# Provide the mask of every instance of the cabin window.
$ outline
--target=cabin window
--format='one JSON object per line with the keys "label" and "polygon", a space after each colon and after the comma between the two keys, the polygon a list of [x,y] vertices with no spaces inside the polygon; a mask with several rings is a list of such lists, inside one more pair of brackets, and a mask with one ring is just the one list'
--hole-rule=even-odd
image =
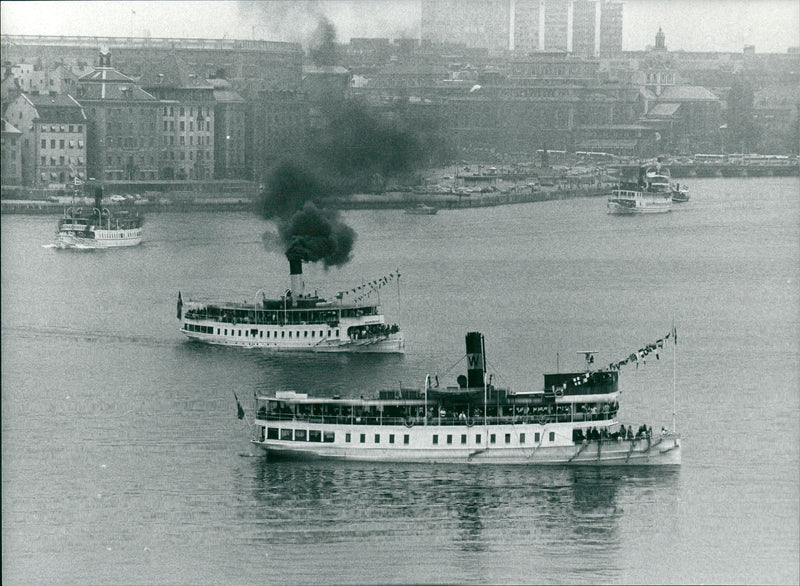
{"label": "cabin window", "polygon": [[309,441],[312,442],[321,442],[322,440],[322,432],[319,430],[310,430],[309,433]]}
{"label": "cabin window", "polygon": [[525,433],[521,433],[520,436],[520,444],[524,444],[525,442]]}
{"label": "cabin window", "polygon": [[217,328],[217,332],[216,332],[218,336],[220,333],[220,328]]}
{"label": "cabin window", "polygon": [[281,338],[284,338],[285,332],[283,331],[281,331]]}
{"label": "cabin window", "polygon": [[466,434],[462,434],[461,437],[461,444],[464,445],[467,443],[467,436]]}
{"label": "cabin window", "polygon": [[481,434],[476,434],[476,444],[481,444]]}
{"label": "cabin window", "polygon": [[350,443],[351,441],[351,435],[350,433],[346,433],[345,440],[346,443]]}
{"label": "cabin window", "polygon": [[320,330],[320,336],[321,338],[324,337],[324,331],[322,330]]}
{"label": "cabin window", "polygon": [[337,337],[338,339],[339,335],[339,331],[338,328],[335,332],[335,337]]}
{"label": "cabin window", "polygon": [[365,443],[365,434],[363,433],[361,434],[360,435],[360,443]]}
{"label": "cabin window", "polygon": [[490,434],[490,444],[495,444],[496,442],[496,435],[494,434]]}
{"label": "cabin window", "polygon": [[259,334],[260,334],[259,337],[262,338],[263,338],[263,331],[260,331]]}
{"label": "cabin window", "polygon": [[409,436],[408,434],[404,434],[404,445],[408,445],[409,443]]}
{"label": "cabin window", "polygon": [[268,428],[267,431],[267,438],[270,439],[278,439],[279,435],[279,431],[278,428]]}
{"label": "cabin window", "polygon": [[308,331],[304,331],[304,338],[307,338],[308,336]]}
{"label": "cabin window", "polygon": [[379,444],[380,442],[380,434],[375,434],[374,437],[374,442],[375,444]]}
{"label": "cabin window", "polygon": [[294,440],[297,441],[306,441],[306,430],[295,430],[294,436]]}
{"label": "cabin window", "polygon": [[536,432],[534,436],[534,440],[537,444],[540,440],[540,433],[538,432]]}
{"label": "cabin window", "polygon": [[446,437],[446,441],[448,445],[452,444],[452,435],[450,434],[449,433]]}
{"label": "cabin window", "polygon": [[436,445],[438,444],[438,436],[439,435],[435,434],[433,436],[433,444]]}
{"label": "cabin window", "polygon": [[395,442],[395,436],[394,434],[390,434],[389,437],[389,442],[390,444],[394,444]]}
{"label": "cabin window", "polygon": [[238,336],[241,337],[242,335],[242,331],[240,330],[238,330]]}
{"label": "cabin window", "polygon": [[293,434],[292,430],[290,429],[281,429],[280,432],[280,439],[283,440],[292,440]]}
{"label": "cabin window", "polygon": [[289,331],[289,338],[292,338],[292,333],[293,332]]}
{"label": "cabin window", "polygon": [[315,336],[316,331],[315,333],[315,331],[311,331],[311,337],[314,338]]}
{"label": "cabin window", "polygon": [[511,442],[511,435],[510,433],[506,433],[505,436],[505,442],[506,444],[510,444]]}
{"label": "cabin window", "polygon": [[335,440],[335,432],[334,432],[327,431],[323,433],[323,442],[326,443],[333,443]]}
{"label": "cabin window", "polygon": [[549,432],[549,441],[551,442],[555,441],[555,432]]}

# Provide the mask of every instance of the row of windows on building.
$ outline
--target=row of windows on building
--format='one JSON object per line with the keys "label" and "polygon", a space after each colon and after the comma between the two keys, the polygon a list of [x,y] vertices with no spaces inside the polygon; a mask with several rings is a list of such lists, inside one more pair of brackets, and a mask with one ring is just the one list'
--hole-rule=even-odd
{"label": "row of windows on building", "polygon": [[[335,432],[329,431],[297,429],[289,429],[269,427],[261,427],[261,441],[264,441],[266,428],[266,439],[293,441],[335,443]],[[431,438],[431,445],[453,445],[456,437],[458,438],[460,445],[468,445],[468,434],[461,434],[457,436],[453,434],[447,434],[443,436],[434,433]],[[483,437],[481,433],[475,433],[474,438],[474,445],[482,445]],[[504,433],[503,438],[504,444],[508,445],[512,444],[512,433]],[[496,445],[498,441],[497,434],[491,433],[489,437],[489,445]],[[367,433],[359,433],[358,438],[358,443],[367,444]],[[524,432],[518,434],[519,444],[524,445],[528,441]],[[541,440],[541,432],[534,432],[533,444],[539,444]],[[381,434],[377,433],[373,435],[373,444],[381,444]],[[396,444],[396,434],[388,434],[388,444]],[[403,434],[403,445],[410,445],[410,434]],[[549,442],[555,442],[555,432],[547,432],[547,438]],[[345,443],[354,443],[352,434],[348,432],[345,436]],[[445,441],[440,443],[440,438]]]}
{"label": "row of windows on building", "polygon": [[[61,155],[57,158],[54,156],[49,157],[49,166],[62,165],[83,165],[84,161],[83,157],[68,157]],[[48,166],[48,156],[40,156],[40,166]]]}
{"label": "row of windows on building", "polygon": [[[163,106],[162,116],[174,116],[175,108],[174,106]],[[198,116],[208,116],[210,113],[210,108],[206,107],[198,107],[197,112]],[[179,110],[179,116],[184,117],[185,115],[185,107],[181,106],[178,110]],[[189,117],[194,116],[194,106],[189,107]]]}
{"label": "row of windows on building", "polygon": [[53,125],[43,124],[40,128],[40,132],[67,132],[71,133],[75,132],[82,133],[83,131],[83,125]]}
{"label": "row of windows on building", "polygon": [[[187,153],[183,151],[176,152],[172,151],[162,151],[162,160],[172,160],[170,161],[179,160],[195,160],[194,151],[189,151],[187,159]],[[204,151],[201,150],[197,152],[196,160],[200,161],[205,159],[209,160],[212,158],[211,153],[204,154]]]}
{"label": "row of windows on building", "polygon": [[[175,131],[175,121],[171,121],[163,120],[163,131]],[[203,131],[210,132],[210,121],[206,121],[203,127],[203,122],[199,121],[197,123],[197,131],[201,132]],[[179,121],[178,128],[179,131],[186,131],[186,125],[185,121]],[[188,126],[188,130],[192,133],[195,129],[194,121],[189,121]]]}
{"label": "row of windows on building", "polygon": [[[173,134],[169,136],[162,136],[162,145],[175,145],[175,138]],[[197,144],[200,145],[204,144],[209,146],[211,142],[211,136],[197,136]],[[179,145],[186,145],[186,137],[183,135],[179,135]],[[189,145],[194,145],[194,136],[189,136]]]}
{"label": "row of windows on building", "polygon": [[[64,149],[68,147],[70,149],[84,149],[84,141],[81,139],[49,139],[50,149]],[[48,138],[41,138],[41,149],[47,149],[48,145]]]}
{"label": "row of windows on building", "polygon": [[[265,331],[261,330],[255,331],[230,329],[230,335],[228,329],[224,328],[216,328],[216,335],[259,338],[263,340]],[[193,332],[213,334],[215,328],[212,326],[206,326],[184,323],[184,330]],[[292,332],[292,331],[280,330],[280,338],[284,338],[293,339],[293,333],[295,334],[294,338],[298,339],[303,338],[309,338],[309,330]],[[270,337],[270,331],[266,331],[266,338],[278,339],[278,330],[273,330]],[[327,331],[327,337],[339,337],[340,329]],[[310,330],[310,338],[316,338],[317,330]],[[326,334],[324,330],[319,330],[319,338],[325,338]]]}

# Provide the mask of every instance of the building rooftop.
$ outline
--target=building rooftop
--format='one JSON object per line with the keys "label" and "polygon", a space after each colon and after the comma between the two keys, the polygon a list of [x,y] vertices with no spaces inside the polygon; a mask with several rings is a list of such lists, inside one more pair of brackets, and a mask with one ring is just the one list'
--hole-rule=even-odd
{"label": "building rooftop", "polygon": [[674,101],[718,101],[720,98],[705,88],[700,86],[676,86],[666,86],[659,97],[659,100]]}
{"label": "building rooftop", "polygon": [[657,103],[647,114],[647,118],[660,117],[670,117],[674,115],[677,111],[680,108],[681,104],[673,103]]}
{"label": "building rooftop", "polygon": [[36,118],[41,122],[66,123],[80,123],[86,121],[86,116],[82,106],[71,96],[66,94],[44,95],[22,94],[21,98],[27,101],[36,111]]}
{"label": "building rooftop", "polygon": [[21,131],[9,123],[4,119],[0,119],[1,123],[0,130],[4,133],[21,134]]}

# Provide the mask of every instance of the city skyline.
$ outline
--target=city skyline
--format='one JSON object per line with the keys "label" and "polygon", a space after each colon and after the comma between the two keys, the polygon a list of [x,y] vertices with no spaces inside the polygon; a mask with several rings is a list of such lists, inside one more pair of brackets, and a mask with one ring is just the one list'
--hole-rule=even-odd
{"label": "city skyline", "polygon": [[[338,41],[344,43],[356,37],[419,38],[420,0],[353,0],[302,2],[175,2],[171,1],[95,2],[40,2],[24,1],[0,2],[2,35],[131,36],[261,39],[277,41],[305,42],[316,27],[319,17],[324,16],[336,27]],[[653,43],[655,32],[661,27],[664,31],[669,50],[739,52],[745,45],[754,45],[758,53],[785,53],[788,48],[800,45],[800,9],[794,0],[763,0],[756,2],[741,0],[623,0],[623,51],[643,50]]]}

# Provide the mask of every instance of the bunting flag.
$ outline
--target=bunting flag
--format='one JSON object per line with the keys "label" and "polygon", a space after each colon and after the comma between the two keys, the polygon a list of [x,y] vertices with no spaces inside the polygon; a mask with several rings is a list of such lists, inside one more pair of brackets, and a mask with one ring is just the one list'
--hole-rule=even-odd
{"label": "bunting flag", "polygon": [[661,359],[659,349],[663,349],[665,342],[671,337],[675,345],[677,345],[677,332],[674,326],[672,330],[666,334],[663,338],[659,338],[656,342],[648,344],[642,347],[637,351],[629,355],[625,359],[609,364],[609,369],[613,370],[617,370],[621,367],[631,362],[635,362],[638,370],[640,360],[646,366],[646,358],[649,354],[654,353],[657,361]]}
{"label": "bunting flag", "polygon": [[[336,297],[341,299],[346,295],[355,295],[352,300],[354,302],[358,302],[378,290],[382,287],[388,285],[396,276],[399,282],[400,272],[394,272],[377,279],[376,279],[350,289],[337,292]],[[363,291],[363,293],[356,295],[358,293]]]}

